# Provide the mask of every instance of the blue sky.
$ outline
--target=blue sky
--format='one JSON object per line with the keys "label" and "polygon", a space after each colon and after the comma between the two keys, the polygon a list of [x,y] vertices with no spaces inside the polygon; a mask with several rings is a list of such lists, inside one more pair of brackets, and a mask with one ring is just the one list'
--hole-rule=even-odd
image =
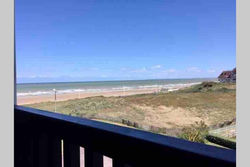
{"label": "blue sky", "polygon": [[48,82],[102,80],[117,80],[173,78],[217,77],[221,71],[234,68],[236,64],[236,21],[235,0],[121,0],[35,0],[16,1],[16,41],[17,75],[17,82]]}

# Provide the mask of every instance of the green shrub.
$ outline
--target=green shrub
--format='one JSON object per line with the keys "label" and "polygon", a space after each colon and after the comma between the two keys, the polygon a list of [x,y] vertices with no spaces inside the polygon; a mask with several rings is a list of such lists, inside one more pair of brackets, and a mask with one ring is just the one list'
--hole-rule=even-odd
{"label": "green shrub", "polygon": [[205,143],[206,137],[206,136],[208,133],[208,129],[207,125],[203,122],[205,121],[201,121],[199,122],[195,122],[195,124],[189,127],[185,128],[183,128],[182,132],[179,136],[180,138],[194,142]]}

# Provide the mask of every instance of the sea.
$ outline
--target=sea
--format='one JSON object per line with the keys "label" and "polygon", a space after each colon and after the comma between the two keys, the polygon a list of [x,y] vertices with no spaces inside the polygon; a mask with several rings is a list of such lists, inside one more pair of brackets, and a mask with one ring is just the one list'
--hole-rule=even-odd
{"label": "sea", "polygon": [[82,93],[99,92],[122,91],[131,90],[146,89],[155,88],[166,89],[170,91],[176,90],[179,88],[196,84],[198,84],[204,81],[217,81],[217,78],[196,78],[192,79],[163,79],[141,80],[132,80],[110,81],[99,81],[77,82],[64,82],[42,83],[21,83],[17,84],[17,96],[32,96],[49,95],[54,94],[55,89],[58,94],[71,93],[77,93],[81,92]]}

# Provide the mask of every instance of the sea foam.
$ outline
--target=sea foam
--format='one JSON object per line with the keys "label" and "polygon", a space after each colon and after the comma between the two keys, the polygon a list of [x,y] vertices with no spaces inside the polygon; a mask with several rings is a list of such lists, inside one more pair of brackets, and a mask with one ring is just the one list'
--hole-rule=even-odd
{"label": "sea foam", "polygon": [[[158,84],[146,85],[128,86],[120,86],[105,88],[96,88],[78,89],[59,89],[57,90],[57,94],[61,94],[80,93],[90,93],[109,92],[121,91],[136,90],[157,89],[166,89],[169,91],[175,91],[179,89],[201,83],[202,82],[195,82],[191,83],[185,83],[167,84]],[[53,95],[54,93],[54,92],[52,87],[51,90],[41,91],[42,90],[35,91],[19,92],[18,91],[17,96],[21,97],[24,96],[34,96],[49,95]]]}

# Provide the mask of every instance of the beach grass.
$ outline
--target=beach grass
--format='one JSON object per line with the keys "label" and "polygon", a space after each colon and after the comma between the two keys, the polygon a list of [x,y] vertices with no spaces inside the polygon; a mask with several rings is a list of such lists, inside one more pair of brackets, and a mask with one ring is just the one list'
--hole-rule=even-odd
{"label": "beach grass", "polygon": [[[171,134],[172,135],[176,136],[180,129],[191,126],[198,121],[204,121],[209,127],[220,123],[234,119],[236,116],[236,85],[234,84],[207,82],[172,92],[163,92],[147,94],[141,94],[128,96],[112,97],[108,97],[100,96],[62,101],[56,103],[57,112],[74,116],[83,117],[91,119],[102,120],[110,122],[119,123],[119,124],[126,120],[137,123],[139,127],[146,130],[150,130],[151,127],[165,128],[169,130],[172,129]],[[55,102],[41,102],[43,103],[30,104],[26,106],[54,112],[55,106]]]}

